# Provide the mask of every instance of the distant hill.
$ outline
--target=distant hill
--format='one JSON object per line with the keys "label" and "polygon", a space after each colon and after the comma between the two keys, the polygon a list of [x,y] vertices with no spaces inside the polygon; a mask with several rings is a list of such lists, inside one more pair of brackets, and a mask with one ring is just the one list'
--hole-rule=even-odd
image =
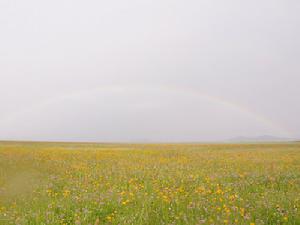
{"label": "distant hill", "polygon": [[230,142],[284,142],[295,141],[294,139],[288,138],[279,137],[268,135],[265,135],[261,136],[257,136],[251,137],[241,136],[227,140]]}

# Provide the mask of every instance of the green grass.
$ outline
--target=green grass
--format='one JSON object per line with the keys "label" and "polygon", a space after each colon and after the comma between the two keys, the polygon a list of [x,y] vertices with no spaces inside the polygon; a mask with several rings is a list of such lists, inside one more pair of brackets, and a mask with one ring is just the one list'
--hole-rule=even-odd
{"label": "green grass", "polygon": [[0,224],[97,224],[154,224],[300,224],[300,143],[258,144],[104,144],[82,143],[52,143],[0,142]]}

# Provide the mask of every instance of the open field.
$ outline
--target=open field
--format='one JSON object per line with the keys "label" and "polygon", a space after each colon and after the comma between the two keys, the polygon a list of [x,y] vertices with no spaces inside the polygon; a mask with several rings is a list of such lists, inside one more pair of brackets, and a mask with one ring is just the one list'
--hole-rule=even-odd
{"label": "open field", "polygon": [[142,145],[118,144],[27,143],[1,142],[0,147],[0,224],[89,224],[93,225],[108,224],[247,224],[300,224],[300,143],[274,144],[149,144]]}

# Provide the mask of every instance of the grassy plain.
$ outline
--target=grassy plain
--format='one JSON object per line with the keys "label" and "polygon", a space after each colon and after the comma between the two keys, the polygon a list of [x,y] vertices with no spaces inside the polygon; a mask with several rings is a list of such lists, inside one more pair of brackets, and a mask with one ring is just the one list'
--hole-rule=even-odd
{"label": "grassy plain", "polygon": [[0,142],[0,224],[77,224],[89,224],[93,225],[108,224],[135,224],[139,225],[174,224],[300,224],[300,143],[262,144],[111,144],[65,143],[34,143]]}

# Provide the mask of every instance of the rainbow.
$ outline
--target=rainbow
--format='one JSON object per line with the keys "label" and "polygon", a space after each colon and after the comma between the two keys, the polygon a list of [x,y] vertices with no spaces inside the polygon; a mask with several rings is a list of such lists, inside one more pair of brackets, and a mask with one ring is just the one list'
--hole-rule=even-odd
{"label": "rainbow", "polygon": [[285,137],[293,137],[294,135],[288,129],[258,113],[257,113],[243,105],[227,100],[219,96],[215,96],[207,93],[201,92],[200,90],[188,87],[179,86],[171,85],[157,85],[153,86],[145,85],[128,85],[124,86],[113,85],[109,86],[100,86],[95,88],[82,90],[75,92],[62,95],[51,98],[41,103],[30,106],[25,109],[12,114],[0,120],[0,124],[10,124],[18,119],[23,118],[32,113],[42,112],[48,108],[57,104],[64,102],[64,101],[80,99],[84,98],[98,94],[102,92],[115,93],[123,94],[129,91],[135,90],[138,91],[148,90],[153,91],[162,91],[172,93],[176,93],[182,95],[187,95],[199,98],[208,100],[210,102],[221,105],[228,108],[235,110],[256,121],[267,127],[273,131]]}

